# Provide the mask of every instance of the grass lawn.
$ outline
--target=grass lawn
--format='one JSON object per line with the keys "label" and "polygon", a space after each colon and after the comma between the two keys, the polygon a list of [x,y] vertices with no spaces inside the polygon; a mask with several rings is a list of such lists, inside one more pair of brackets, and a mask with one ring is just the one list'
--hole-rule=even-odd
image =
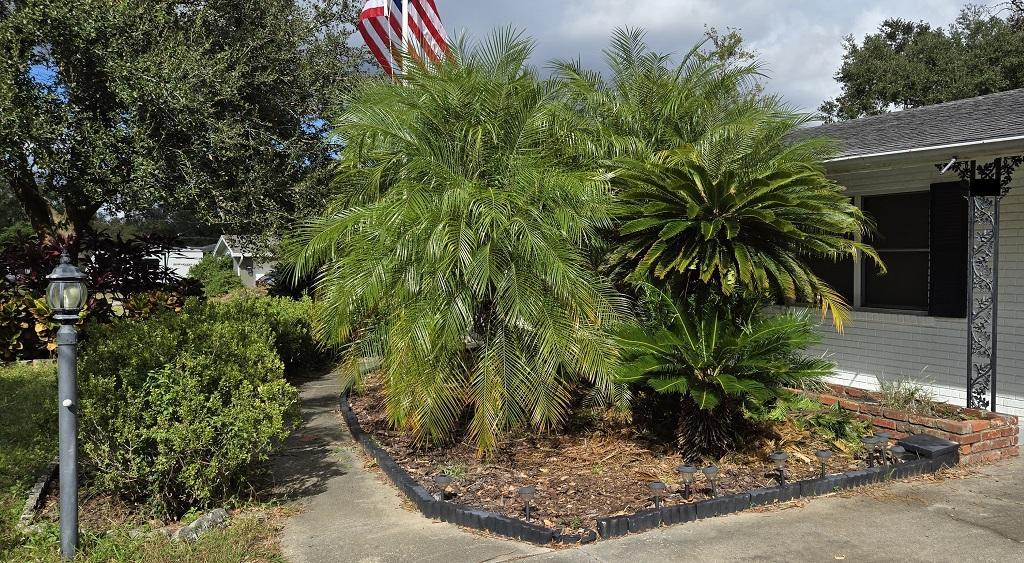
{"label": "grass lawn", "polygon": [[14,560],[6,555],[24,540],[16,530],[16,523],[23,507],[27,494],[39,472],[43,470],[56,454],[56,388],[55,367],[51,365],[34,366],[20,364],[0,365],[0,466],[0,561]]}
{"label": "grass lawn", "polygon": [[[54,366],[0,365],[0,495],[0,562],[49,562],[58,560],[59,530],[56,522],[45,522],[40,530],[27,536],[17,531],[16,524],[29,490],[38,474],[56,454],[56,387]],[[193,545],[173,541],[161,535],[129,534],[133,526],[127,522],[108,529],[82,529],[80,539],[81,547],[79,561],[96,562],[243,562],[272,562],[283,561],[276,543],[279,518],[270,510],[269,517],[259,518],[244,512],[234,518],[227,529],[208,533]]]}

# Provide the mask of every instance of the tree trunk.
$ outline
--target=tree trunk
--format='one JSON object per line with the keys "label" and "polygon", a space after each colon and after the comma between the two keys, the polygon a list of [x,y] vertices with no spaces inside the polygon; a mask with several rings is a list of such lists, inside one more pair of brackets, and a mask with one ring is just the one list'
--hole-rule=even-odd
{"label": "tree trunk", "polygon": [[14,191],[15,196],[22,206],[33,228],[43,244],[57,244],[57,224],[55,212],[47,200],[42,196],[30,167],[26,156],[22,153],[17,156],[18,160],[12,172],[10,183]]}

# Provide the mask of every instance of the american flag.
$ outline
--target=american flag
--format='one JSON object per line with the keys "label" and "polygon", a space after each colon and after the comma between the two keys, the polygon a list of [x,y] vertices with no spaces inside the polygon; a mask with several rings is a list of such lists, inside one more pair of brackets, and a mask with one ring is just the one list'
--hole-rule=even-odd
{"label": "american flag", "polygon": [[358,21],[358,28],[367,45],[385,72],[392,77],[401,67],[401,52],[403,43],[411,56],[424,57],[436,62],[446,55],[448,51],[447,37],[439,16],[434,0],[368,0],[364,5]]}

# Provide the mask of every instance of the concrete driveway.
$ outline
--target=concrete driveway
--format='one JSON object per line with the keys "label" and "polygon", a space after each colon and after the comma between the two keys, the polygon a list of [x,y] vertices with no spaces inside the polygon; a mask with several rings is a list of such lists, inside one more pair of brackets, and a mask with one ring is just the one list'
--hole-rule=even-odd
{"label": "concrete driveway", "polygon": [[406,508],[395,490],[364,464],[337,411],[337,386],[329,376],[305,383],[301,390],[306,425],[290,440],[290,447],[275,469],[283,488],[291,493],[302,510],[287,523],[281,540],[286,558],[294,563],[361,562],[493,562],[497,561],[568,562],[763,561],[1024,561],[1024,463],[1020,459],[977,468],[964,477],[925,479],[876,486],[849,494],[807,500],[796,506],[764,512],[748,512],[684,524],[571,549],[553,550],[464,531],[452,525],[431,521]]}

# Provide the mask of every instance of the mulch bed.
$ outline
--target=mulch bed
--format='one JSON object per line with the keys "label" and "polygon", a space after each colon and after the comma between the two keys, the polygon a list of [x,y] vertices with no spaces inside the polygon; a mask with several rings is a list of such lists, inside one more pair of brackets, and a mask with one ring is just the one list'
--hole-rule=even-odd
{"label": "mulch bed", "polygon": [[[574,423],[562,434],[520,435],[507,438],[495,455],[481,460],[474,444],[469,439],[439,447],[418,447],[409,436],[388,427],[382,400],[371,376],[361,394],[350,397],[351,406],[361,425],[398,463],[433,494],[439,490],[432,477],[443,472],[455,477],[446,492],[448,499],[466,506],[480,508],[514,517],[524,518],[523,502],[517,495],[518,487],[534,485],[538,491],[530,506],[534,521],[571,535],[595,528],[598,517],[632,513],[654,506],[648,484],[656,479],[665,482],[673,494],[663,501],[667,505],[689,502],[677,493],[681,487],[676,467],[682,463],[680,456],[665,445],[654,443],[637,435],[628,422],[612,415],[589,418],[584,424]],[[773,469],[766,456],[780,448],[789,454],[787,478],[792,481],[817,477],[819,468],[813,451],[830,446],[809,433],[784,423],[772,435],[763,437],[743,452],[734,452],[717,461],[718,469],[717,489],[720,495],[776,485]],[[863,468],[865,463],[833,448],[828,472],[837,473]],[[698,470],[691,502],[710,498],[710,484]]]}

